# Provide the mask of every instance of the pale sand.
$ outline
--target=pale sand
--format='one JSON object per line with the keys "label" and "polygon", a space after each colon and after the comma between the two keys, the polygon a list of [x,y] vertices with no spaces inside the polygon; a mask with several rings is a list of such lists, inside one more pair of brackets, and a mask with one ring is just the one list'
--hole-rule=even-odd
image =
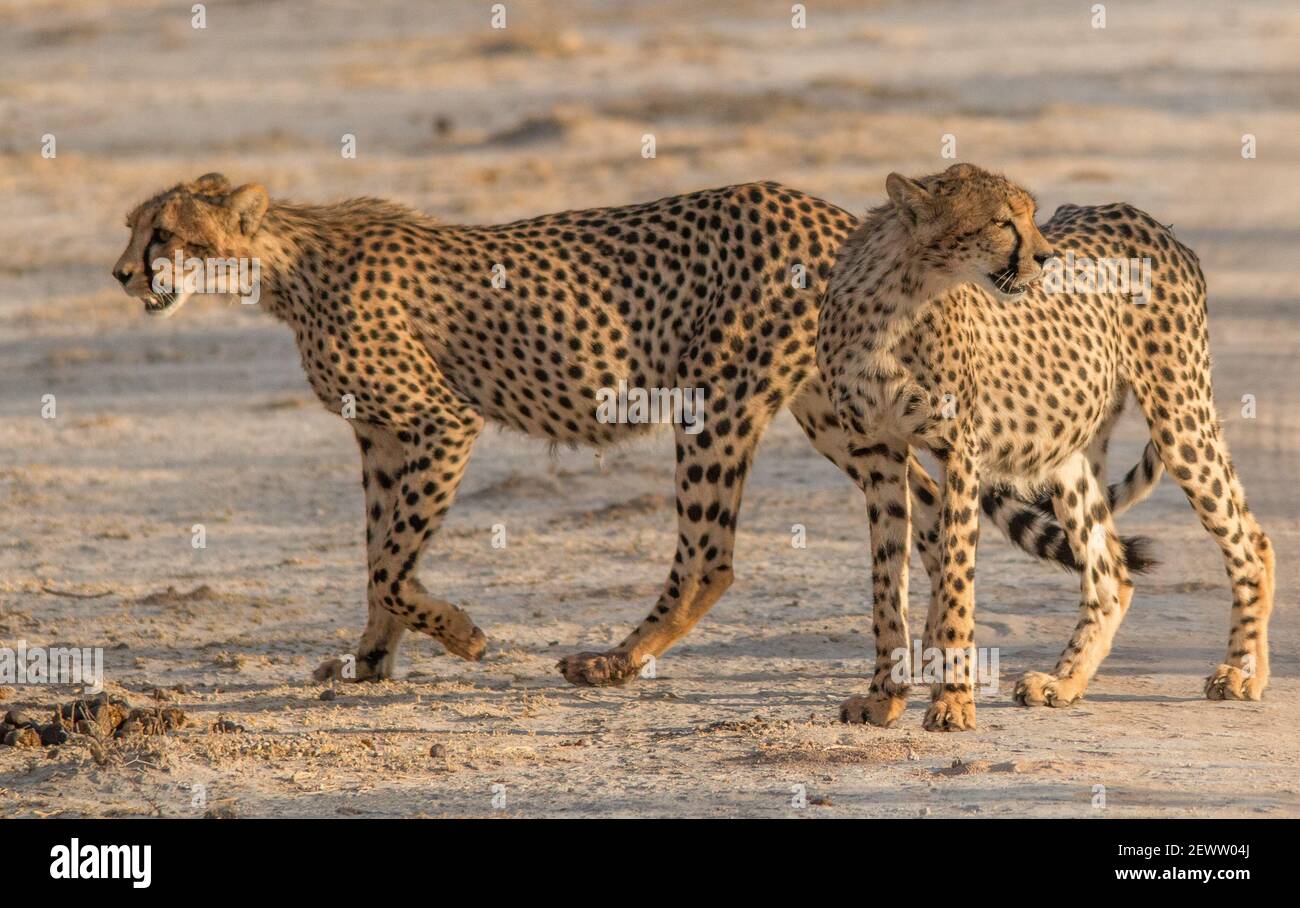
{"label": "pale sand", "polygon": [[[806,32],[789,28],[788,4],[744,3],[724,15],[701,3],[511,3],[505,32],[490,30],[486,3],[343,4],[318,10],[303,2],[210,4],[206,31],[190,29],[186,3],[0,3],[0,250],[0,640],[104,647],[112,688],[143,704],[154,687],[186,686],[175,698],[197,724],[101,768],[80,743],[50,753],[0,748],[0,815],[201,815],[191,792],[242,815],[794,815],[792,787],[805,785],[812,816],[1292,816],[1300,814],[1296,643],[1297,521],[1300,184],[1295,4],[1110,4],[1107,29],[1091,29],[1086,5],[814,2]],[[659,679],[616,690],[572,689],[553,670],[560,654],[612,645],[652,606],[674,547],[669,437],[607,454],[603,473],[589,451],[547,456],[540,442],[490,431],[481,441],[457,505],[422,565],[427,585],[467,606],[492,641],[484,662],[462,663],[425,638],[407,637],[395,682],[347,688],[323,703],[311,668],[354,645],[365,615],[359,463],[351,431],[310,396],[289,331],[252,309],[198,300],[169,322],[147,320],[107,274],[125,241],[124,212],[161,186],[214,169],[307,201],[374,193],[456,220],[497,221],[564,208],[626,203],[716,185],[773,177],[858,211],[879,199],[886,173],[937,171],[942,135],[956,135],[959,157],[1003,170],[1036,190],[1047,214],[1062,202],[1132,201],[1168,223],[1199,253],[1210,282],[1216,385],[1228,438],[1253,506],[1277,547],[1279,598],[1272,626],[1274,682],[1262,704],[1205,703],[1199,691],[1226,643],[1229,599],[1220,555],[1171,481],[1121,522],[1124,532],[1156,536],[1162,566],[1140,582],[1132,612],[1082,706],[1058,711],[1014,707],[1008,691],[1019,671],[1050,668],[1075,621],[1077,589],[1070,576],[1033,563],[987,529],[980,555],[978,643],[1000,649],[1002,691],[981,697],[979,731],[955,736],[922,732],[923,691],[894,730],[839,726],[836,705],[864,685],[870,650],[864,506],[785,414],[767,434],[745,501],[732,591],[659,666]],[[1144,430],[1129,418],[1114,448],[1113,476],[1137,459]],[[20,688],[2,703],[42,709],[73,694],[71,688]],[[247,728],[242,734],[207,734],[219,715]],[[42,587],[109,595],[84,601],[49,595]],[[358,159],[339,158],[342,134],[357,135]],[[43,394],[56,394],[58,419],[39,418]],[[1258,136],[1258,159],[1240,157],[1245,132]],[[807,525],[808,548],[791,548],[791,525]],[[192,524],[207,526],[207,549],[190,548]],[[57,136],[57,159],[38,156],[44,133]],[[643,134],[655,134],[658,158],[640,157]],[[925,581],[916,582],[913,617],[924,615]],[[495,523],[508,530],[507,549],[490,546]],[[1244,394],[1256,396],[1257,418],[1241,418]]]}

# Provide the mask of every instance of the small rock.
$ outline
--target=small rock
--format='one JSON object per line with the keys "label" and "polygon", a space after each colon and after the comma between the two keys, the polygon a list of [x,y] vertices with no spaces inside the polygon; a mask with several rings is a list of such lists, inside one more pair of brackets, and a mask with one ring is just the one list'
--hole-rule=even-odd
{"label": "small rock", "polygon": [[319,700],[324,701],[333,701],[337,699],[337,693],[332,687],[327,689],[323,690],[319,696]]}
{"label": "small rock", "polygon": [[40,733],[41,743],[46,746],[56,746],[67,742],[69,736],[66,730],[57,723],[53,722],[40,729]]}
{"label": "small rock", "polygon": [[429,752],[429,756],[436,759],[445,759],[447,755],[447,751],[446,746],[440,743],[437,743],[432,745]]}
{"label": "small rock", "polygon": [[223,801],[212,804],[204,814],[204,819],[235,819],[238,815],[234,805],[233,801]]}
{"label": "small rock", "polygon": [[116,731],[115,737],[120,738],[143,735],[151,733],[151,730],[147,723],[138,719],[132,718],[124,722]]}
{"label": "small rock", "polygon": [[37,722],[26,712],[21,710],[15,709],[7,712],[4,718],[4,724],[20,728],[23,727],[36,726]]}
{"label": "small rock", "polygon": [[925,807],[919,811],[919,815],[923,817],[931,815],[931,808]]}

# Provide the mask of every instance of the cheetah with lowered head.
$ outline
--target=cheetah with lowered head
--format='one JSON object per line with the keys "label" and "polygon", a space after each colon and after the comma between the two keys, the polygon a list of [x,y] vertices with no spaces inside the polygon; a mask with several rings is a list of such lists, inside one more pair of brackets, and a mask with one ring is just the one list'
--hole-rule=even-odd
{"label": "cheetah with lowered head", "polygon": [[[818,301],[839,243],[855,225],[851,215],[822,201],[772,183],[732,186],[628,207],[561,213],[498,226],[447,226],[395,203],[363,198],[323,207],[273,201],[259,184],[234,187],[220,174],[209,174],[149,198],[127,216],[131,239],[112,273],[151,313],[174,314],[189,293],[155,286],[157,263],[177,256],[258,261],[261,305],[292,328],[312,388],[326,407],[339,413],[346,394],[356,406],[352,424],[361,452],[367,526],[369,615],[355,657],[356,680],[390,677],[403,630],[423,631],[463,658],[478,659],[487,639],[462,609],[429,593],[417,578],[417,561],[448,509],[486,419],[555,443],[608,447],[648,427],[598,420],[598,392],[624,383],[630,388],[702,388],[706,402],[704,427],[676,425],[677,554],[658,601],[643,622],[611,652],[570,655],[558,667],[573,684],[626,682],[694,625],[732,583],[732,553],[741,493],[760,435],[775,412],[787,405],[817,448],[865,489],[869,472],[863,455],[852,452],[816,374],[813,345]],[[1030,553],[1073,567],[1060,530],[1023,503],[1008,498],[994,508],[999,525],[1019,527],[1018,540]],[[911,474],[926,569],[936,570],[937,488],[917,463]],[[343,660],[330,660],[317,671],[320,679],[345,674]]]}
{"label": "cheetah with lowered head", "polygon": [[[908,443],[928,447],[943,462],[940,596],[932,597],[924,645],[952,649],[952,673],[933,686],[926,728],[957,731],[976,725],[969,659],[961,651],[973,646],[975,555],[981,482],[1046,492],[1082,571],[1081,615],[1074,633],[1051,673],[1031,672],[1021,678],[1013,696],[1023,705],[1066,706],[1080,697],[1106,654],[1133,595],[1126,557],[1103,486],[1107,439],[1131,389],[1148,423],[1152,439],[1135,483],[1138,498],[1160,478],[1159,463],[1173,475],[1224,555],[1233,595],[1228,653],[1204,684],[1209,699],[1259,699],[1269,679],[1267,628],[1275,592],[1272,545],[1250,512],[1219,428],[1211,391],[1205,282],[1196,256],[1150,216],[1128,205],[1062,206],[1039,232],[1033,196],[1009,181],[969,164],[915,181],[892,173],[885,184],[889,197],[841,247],[820,314],[816,352],[838,413],[878,481],[869,489],[876,607],[877,667],[869,693],[845,702],[842,719],[885,724],[900,712],[907,690],[890,673],[897,653],[907,653],[906,599]],[[1069,252],[1092,262],[1146,260],[1152,271],[1149,297],[1103,288],[1096,292],[1048,292],[1041,280],[1048,258]]]}

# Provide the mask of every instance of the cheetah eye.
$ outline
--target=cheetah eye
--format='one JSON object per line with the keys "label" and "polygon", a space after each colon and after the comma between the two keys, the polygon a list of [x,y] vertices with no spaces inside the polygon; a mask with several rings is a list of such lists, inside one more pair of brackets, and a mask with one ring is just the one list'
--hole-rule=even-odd
{"label": "cheetah eye", "polygon": [[174,235],[169,231],[162,228],[155,228],[155,238],[157,242],[166,242]]}
{"label": "cheetah eye", "polygon": [[1011,220],[1000,220],[994,222],[994,226],[1001,229],[1011,228],[1013,226]]}

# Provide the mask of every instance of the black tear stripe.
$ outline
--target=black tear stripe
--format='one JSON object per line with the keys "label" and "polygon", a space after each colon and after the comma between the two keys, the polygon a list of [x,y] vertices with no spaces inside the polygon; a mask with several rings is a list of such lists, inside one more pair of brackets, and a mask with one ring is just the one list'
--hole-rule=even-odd
{"label": "black tear stripe", "polygon": [[1018,276],[1019,272],[1018,265],[1019,252],[1023,241],[1020,233],[1013,223],[1012,228],[1015,239],[1015,243],[1011,252],[1007,272]]}
{"label": "black tear stripe", "polygon": [[153,275],[150,263],[149,254],[152,244],[152,233],[150,239],[146,243],[143,249],[142,257],[143,273],[146,279],[150,291],[152,292],[152,279]]}

